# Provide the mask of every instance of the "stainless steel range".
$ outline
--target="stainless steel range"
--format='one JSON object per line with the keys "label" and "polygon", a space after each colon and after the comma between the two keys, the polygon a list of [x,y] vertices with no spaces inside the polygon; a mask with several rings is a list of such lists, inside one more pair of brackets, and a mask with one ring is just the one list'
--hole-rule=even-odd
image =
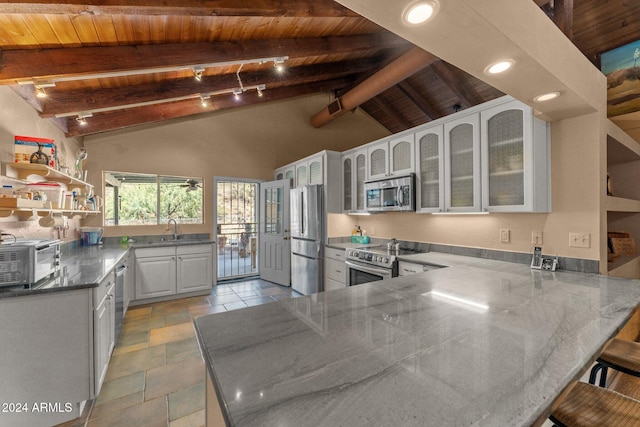
{"label": "stainless steel range", "polygon": [[416,252],[399,249],[389,249],[385,246],[370,247],[365,249],[345,249],[345,261],[347,269],[346,277],[348,286],[352,286],[375,281],[382,280],[398,276],[398,255]]}

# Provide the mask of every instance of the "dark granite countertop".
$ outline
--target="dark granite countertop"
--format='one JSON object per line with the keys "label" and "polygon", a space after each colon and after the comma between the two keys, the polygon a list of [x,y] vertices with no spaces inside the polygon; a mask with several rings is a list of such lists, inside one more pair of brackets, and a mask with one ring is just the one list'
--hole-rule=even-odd
{"label": "dark granite countertop", "polygon": [[0,288],[0,298],[16,297],[96,287],[110,273],[120,260],[126,256],[129,246],[125,245],[109,245],[65,247],[62,251],[60,272],[56,274],[53,278],[29,285],[12,286]]}

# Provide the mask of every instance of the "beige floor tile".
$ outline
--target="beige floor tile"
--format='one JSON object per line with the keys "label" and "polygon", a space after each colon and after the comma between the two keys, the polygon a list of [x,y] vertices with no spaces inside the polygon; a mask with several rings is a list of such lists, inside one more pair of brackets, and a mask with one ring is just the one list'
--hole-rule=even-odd
{"label": "beige floor tile", "polygon": [[191,322],[153,329],[150,332],[150,346],[153,346],[165,344],[169,342],[176,341],[195,336],[195,331]]}
{"label": "beige floor tile", "polygon": [[120,398],[104,402],[100,404],[96,403],[93,408],[91,414],[90,419],[97,419],[129,407],[140,404],[144,401],[144,391],[140,391]]}
{"label": "beige floor tile", "polygon": [[190,306],[204,304],[209,302],[208,297],[210,295],[202,295],[204,296],[199,296],[191,297],[183,299],[183,300],[188,308]]}
{"label": "beige floor tile", "polygon": [[205,383],[203,381],[186,389],[175,392],[168,395],[169,422],[175,420],[204,409],[205,407]]}
{"label": "beige floor tile", "polygon": [[129,407],[120,411],[113,411],[100,418],[94,420],[90,420],[87,427],[166,427],[168,423],[167,416],[167,398],[164,396]]}
{"label": "beige floor tile", "polygon": [[181,310],[174,313],[166,314],[165,317],[165,325],[168,326],[184,323],[191,322],[191,317],[189,312],[185,307]]}
{"label": "beige floor tile", "polygon": [[106,378],[106,380],[111,380],[129,375],[138,372],[142,372],[166,364],[166,351],[165,346],[157,346],[118,355],[113,355],[110,360]]}
{"label": "beige floor tile", "polygon": [[120,346],[115,348],[113,353],[111,354],[115,355],[118,355],[147,348],[149,347],[149,343],[147,342],[143,342],[145,343],[141,343],[128,346],[120,347]]}
{"label": "beige floor tile", "polygon": [[96,402],[98,404],[115,399],[144,390],[145,386],[145,372],[143,371],[109,381],[105,381],[102,386],[101,390]]}
{"label": "beige floor tile", "polygon": [[165,315],[173,313],[182,311],[186,309],[186,306],[183,299],[178,299],[180,300],[169,301],[161,303],[154,304],[152,308],[152,313],[155,315]]}
{"label": "beige floor tile", "polygon": [[160,315],[151,317],[123,323],[122,329],[123,333],[139,332],[144,331],[149,331],[153,329],[160,328],[165,326],[164,320],[164,316]]}
{"label": "beige floor tile", "polygon": [[124,321],[128,321],[150,316],[152,310],[152,306],[143,306],[139,307],[132,307],[127,310]]}
{"label": "beige floor tile", "polygon": [[129,330],[125,330],[121,332],[118,342],[116,343],[117,347],[124,347],[142,343],[147,342],[148,344],[149,336],[149,331],[145,331],[135,332]]}
{"label": "beige floor tile", "polygon": [[223,311],[226,311],[223,306],[214,307],[207,303],[208,304],[202,304],[191,306],[189,307],[189,311],[193,319],[200,316],[216,313]]}
{"label": "beige floor tile", "polygon": [[189,360],[154,368],[147,371],[145,390],[145,400],[149,400],[184,389],[203,381],[205,374],[204,365],[201,359],[191,359]]}
{"label": "beige floor tile", "polygon": [[197,412],[188,415],[170,422],[169,427],[205,427],[206,423],[206,415],[204,409]]}
{"label": "beige floor tile", "polygon": [[201,352],[197,340],[194,336],[193,338],[188,338],[184,340],[171,342],[166,344],[166,363],[169,364],[193,358],[201,358]]}

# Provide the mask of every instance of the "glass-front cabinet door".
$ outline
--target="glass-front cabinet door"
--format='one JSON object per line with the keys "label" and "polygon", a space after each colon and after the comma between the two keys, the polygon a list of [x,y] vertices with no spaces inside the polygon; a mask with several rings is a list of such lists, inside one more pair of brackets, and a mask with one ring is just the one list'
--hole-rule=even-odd
{"label": "glass-front cabinet door", "polygon": [[445,123],[444,127],[446,169],[445,180],[445,212],[477,212],[481,210],[480,159],[479,114],[473,114]]}
{"label": "glass-front cabinet door", "polygon": [[442,212],[444,208],[444,152],[443,129],[443,125],[439,125],[415,134],[416,142],[417,172],[416,176],[417,186],[416,192],[417,202],[417,211],[426,213],[435,212]]}
{"label": "glass-front cabinet door", "polygon": [[316,185],[323,184],[323,159],[321,156],[316,158],[309,160],[308,165],[308,171],[309,175],[308,182],[309,185]]}
{"label": "glass-front cabinet door", "polygon": [[506,104],[501,105],[482,111],[481,120],[483,132],[482,139],[483,167],[483,210],[498,212],[531,211],[533,200],[532,196],[533,166],[532,132],[533,118],[529,107],[517,101],[513,101]]}
{"label": "glass-front cabinet door", "polygon": [[394,139],[389,142],[389,149],[390,157],[389,161],[390,165],[390,175],[402,175],[411,173],[415,171],[414,162],[414,134],[410,134],[399,138]]}
{"label": "glass-front cabinet door", "polygon": [[343,197],[342,202],[342,208],[343,212],[348,213],[353,211],[353,161],[352,154],[346,154],[342,156],[342,193]]}
{"label": "glass-front cabinet door", "polygon": [[296,166],[296,181],[295,186],[298,187],[304,186],[308,184],[307,163],[305,162],[306,163],[298,164]]}
{"label": "glass-front cabinet door", "polygon": [[366,180],[367,172],[367,149],[359,150],[354,153],[355,162],[355,212],[366,212],[364,184]]}
{"label": "glass-front cabinet door", "polygon": [[369,169],[368,174],[368,179],[373,180],[385,178],[389,174],[388,153],[388,141],[386,141],[381,143],[373,145],[367,148]]}

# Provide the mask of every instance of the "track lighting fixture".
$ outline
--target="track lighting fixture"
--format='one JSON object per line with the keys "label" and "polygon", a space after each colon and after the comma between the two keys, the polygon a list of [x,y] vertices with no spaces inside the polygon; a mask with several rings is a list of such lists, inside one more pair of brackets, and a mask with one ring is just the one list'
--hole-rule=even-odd
{"label": "track lighting fixture", "polygon": [[35,93],[36,97],[41,98],[46,98],[47,94],[45,88],[54,87],[55,87],[55,83],[54,82],[50,80],[45,80],[47,81],[35,81],[33,82],[35,90]]}
{"label": "track lighting fixture", "polygon": [[193,70],[194,76],[197,81],[201,81],[202,79],[203,73],[205,70],[205,68],[200,66],[196,67],[195,67],[191,70]]}
{"label": "track lighting fixture", "polygon": [[200,94],[201,105],[204,107],[207,107],[208,103],[208,99],[210,98],[210,94]]}
{"label": "track lighting fixture", "polygon": [[79,113],[77,117],[76,118],[77,123],[82,126],[88,125],[87,124],[86,118],[91,117],[94,115],[91,113]]}
{"label": "track lighting fixture", "polygon": [[243,90],[239,88],[236,88],[235,90],[234,88],[232,92],[236,100],[239,100],[240,98],[240,96],[243,92]]}
{"label": "track lighting fixture", "polygon": [[263,84],[256,87],[256,88],[258,96],[261,97],[263,96],[263,90],[267,87]]}
{"label": "track lighting fixture", "polygon": [[278,73],[282,73],[284,71],[284,67],[283,64],[285,60],[285,58],[283,57],[279,57],[274,59],[274,66],[276,70]]}

